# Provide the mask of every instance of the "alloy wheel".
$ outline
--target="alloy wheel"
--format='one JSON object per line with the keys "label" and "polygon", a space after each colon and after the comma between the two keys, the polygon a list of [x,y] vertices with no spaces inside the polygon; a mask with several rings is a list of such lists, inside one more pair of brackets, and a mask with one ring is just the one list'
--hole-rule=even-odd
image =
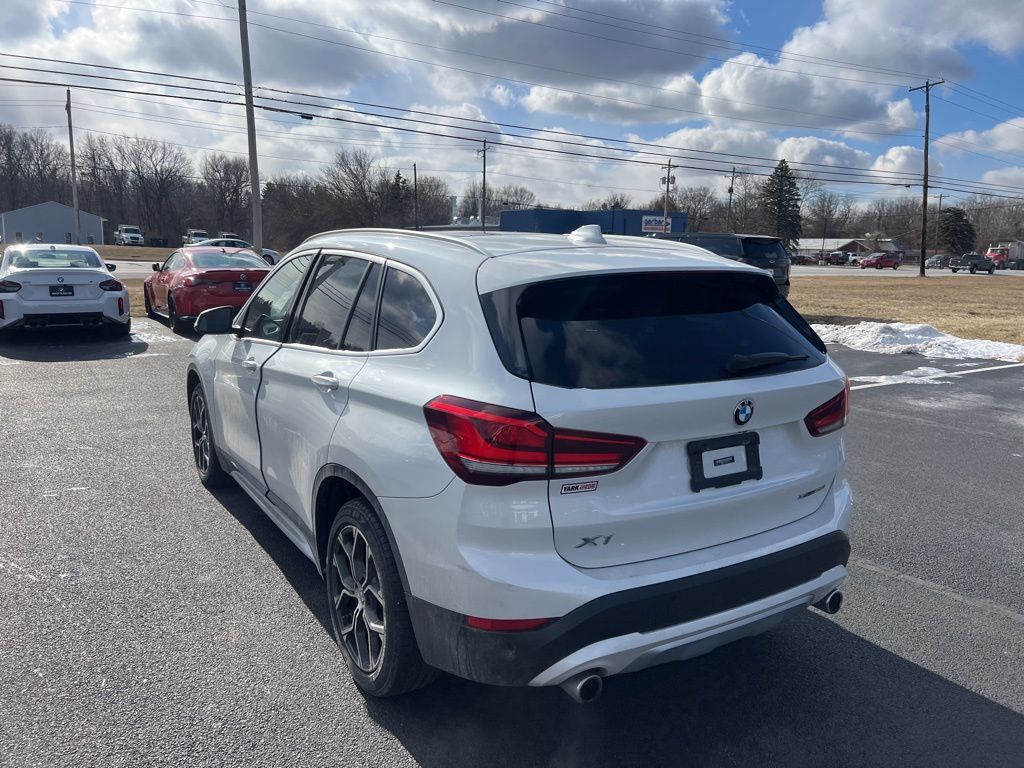
{"label": "alloy wheel", "polygon": [[209,469],[210,459],[209,419],[204,397],[198,389],[193,395],[190,408],[191,424],[191,433],[196,466],[200,473],[205,475]]}
{"label": "alloy wheel", "polygon": [[330,582],[329,592],[339,638],[350,659],[365,673],[372,673],[378,668],[383,657],[386,644],[385,603],[375,556],[364,534],[355,525],[345,525],[332,544],[329,578]]}

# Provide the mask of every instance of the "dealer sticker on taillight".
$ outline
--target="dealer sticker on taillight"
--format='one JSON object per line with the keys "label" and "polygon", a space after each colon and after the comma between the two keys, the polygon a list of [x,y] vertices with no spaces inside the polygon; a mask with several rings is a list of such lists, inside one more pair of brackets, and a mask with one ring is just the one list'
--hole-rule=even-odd
{"label": "dealer sticker on taillight", "polygon": [[588,482],[568,483],[561,485],[560,495],[594,491],[598,486],[598,481],[586,481]]}

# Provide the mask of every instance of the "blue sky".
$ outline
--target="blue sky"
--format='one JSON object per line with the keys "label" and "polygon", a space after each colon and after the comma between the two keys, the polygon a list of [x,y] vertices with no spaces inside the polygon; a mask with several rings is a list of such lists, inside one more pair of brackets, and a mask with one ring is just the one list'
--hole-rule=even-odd
{"label": "blue sky", "polygon": [[[946,77],[951,84],[933,90],[931,173],[956,196],[982,190],[1009,195],[1024,195],[1024,93],[1018,81],[1024,59],[1024,19],[1019,0],[788,0],[783,4],[739,0],[259,0],[249,0],[254,82],[289,94],[258,90],[262,105],[315,114],[313,122],[265,109],[257,110],[263,178],[282,173],[317,174],[340,149],[363,149],[394,169],[417,168],[444,177],[456,193],[478,176],[478,142],[455,140],[456,135],[505,144],[490,155],[493,184],[526,184],[546,203],[572,204],[621,190],[643,203],[657,192],[660,162],[673,155],[679,184],[725,188],[724,173],[735,164],[756,174],[781,157],[863,203],[881,196],[912,195],[921,166],[922,94],[906,92],[925,77]],[[227,81],[240,81],[237,17],[225,0],[37,0],[7,0],[0,9],[0,22],[8,32],[6,52]],[[5,69],[6,76],[136,89],[133,95],[75,89],[76,123],[84,134],[146,136],[178,144],[198,161],[207,150],[245,153],[244,128],[236,86],[201,84],[224,92],[211,95],[168,86],[201,83],[87,67],[7,58],[0,64],[36,67],[35,73]],[[60,126],[63,90],[7,83],[0,91],[0,121],[22,126]],[[427,121],[415,124],[368,116],[369,107],[345,106],[345,98],[398,108],[387,115]],[[55,69],[149,79],[167,85],[106,82],[59,73]],[[536,129],[567,131],[597,138],[573,138],[575,145],[556,144]],[[633,145],[628,154],[612,138],[659,144],[658,150]],[[445,135],[431,136],[389,130],[391,124]],[[195,95],[195,100],[167,99],[171,93]],[[608,162],[610,154],[633,162]]]}

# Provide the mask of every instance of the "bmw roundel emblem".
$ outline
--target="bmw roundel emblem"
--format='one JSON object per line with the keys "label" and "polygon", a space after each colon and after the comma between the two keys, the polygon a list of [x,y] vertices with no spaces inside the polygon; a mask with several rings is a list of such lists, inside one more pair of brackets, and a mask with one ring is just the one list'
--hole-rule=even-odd
{"label": "bmw roundel emblem", "polygon": [[63,283],[65,279],[63,276],[59,276],[57,279],[58,284],[59,283]]}
{"label": "bmw roundel emblem", "polygon": [[754,410],[754,406],[752,400],[744,400],[739,403],[736,408],[734,414],[734,419],[737,425],[745,425],[751,420]]}

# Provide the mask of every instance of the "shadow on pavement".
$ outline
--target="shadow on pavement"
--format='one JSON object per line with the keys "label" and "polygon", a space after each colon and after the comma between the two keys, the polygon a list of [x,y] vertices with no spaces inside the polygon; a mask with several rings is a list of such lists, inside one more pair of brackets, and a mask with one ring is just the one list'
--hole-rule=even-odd
{"label": "shadow on pavement", "polygon": [[[764,635],[727,646],[703,657],[608,679],[602,699],[591,705],[578,705],[558,688],[510,689],[480,685],[445,675],[428,687],[397,699],[364,698],[368,715],[397,738],[419,764],[426,767],[525,766],[831,766],[1007,766],[1024,764],[1024,717],[849,632],[827,618],[811,611]],[[332,632],[322,582],[315,568],[239,488],[229,487],[214,495],[266,551],[328,634]],[[350,738],[340,723],[338,738]]]}
{"label": "shadow on pavement", "polygon": [[428,688],[398,700],[367,700],[368,714],[397,737],[418,763],[429,768],[448,766],[768,766],[1019,766],[1024,758],[1024,717],[848,632],[824,617],[809,613],[768,634],[725,647],[707,656],[608,679],[603,698],[589,707],[577,705],[559,689],[503,689],[476,685],[446,676]]}
{"label": "shadow on pavement", "polygon": [[107,334],[104,329],[86,328],[49,328],[36,330],[16,329],[0,333],[0,357],[29,362],[67,362],[104,360],[128,357],[145,352],[151,345],[134,334],[127,338],[116,338]]}
{"label": "shadow on pavement", "polygon": [[242,490],[233,484],[223,488],[211,490],[212,495],[237,521],[247,529],[252,537],[275,562],[285,577],[327,633],[333,636],[323,582],[315,566],[256,505]]}

